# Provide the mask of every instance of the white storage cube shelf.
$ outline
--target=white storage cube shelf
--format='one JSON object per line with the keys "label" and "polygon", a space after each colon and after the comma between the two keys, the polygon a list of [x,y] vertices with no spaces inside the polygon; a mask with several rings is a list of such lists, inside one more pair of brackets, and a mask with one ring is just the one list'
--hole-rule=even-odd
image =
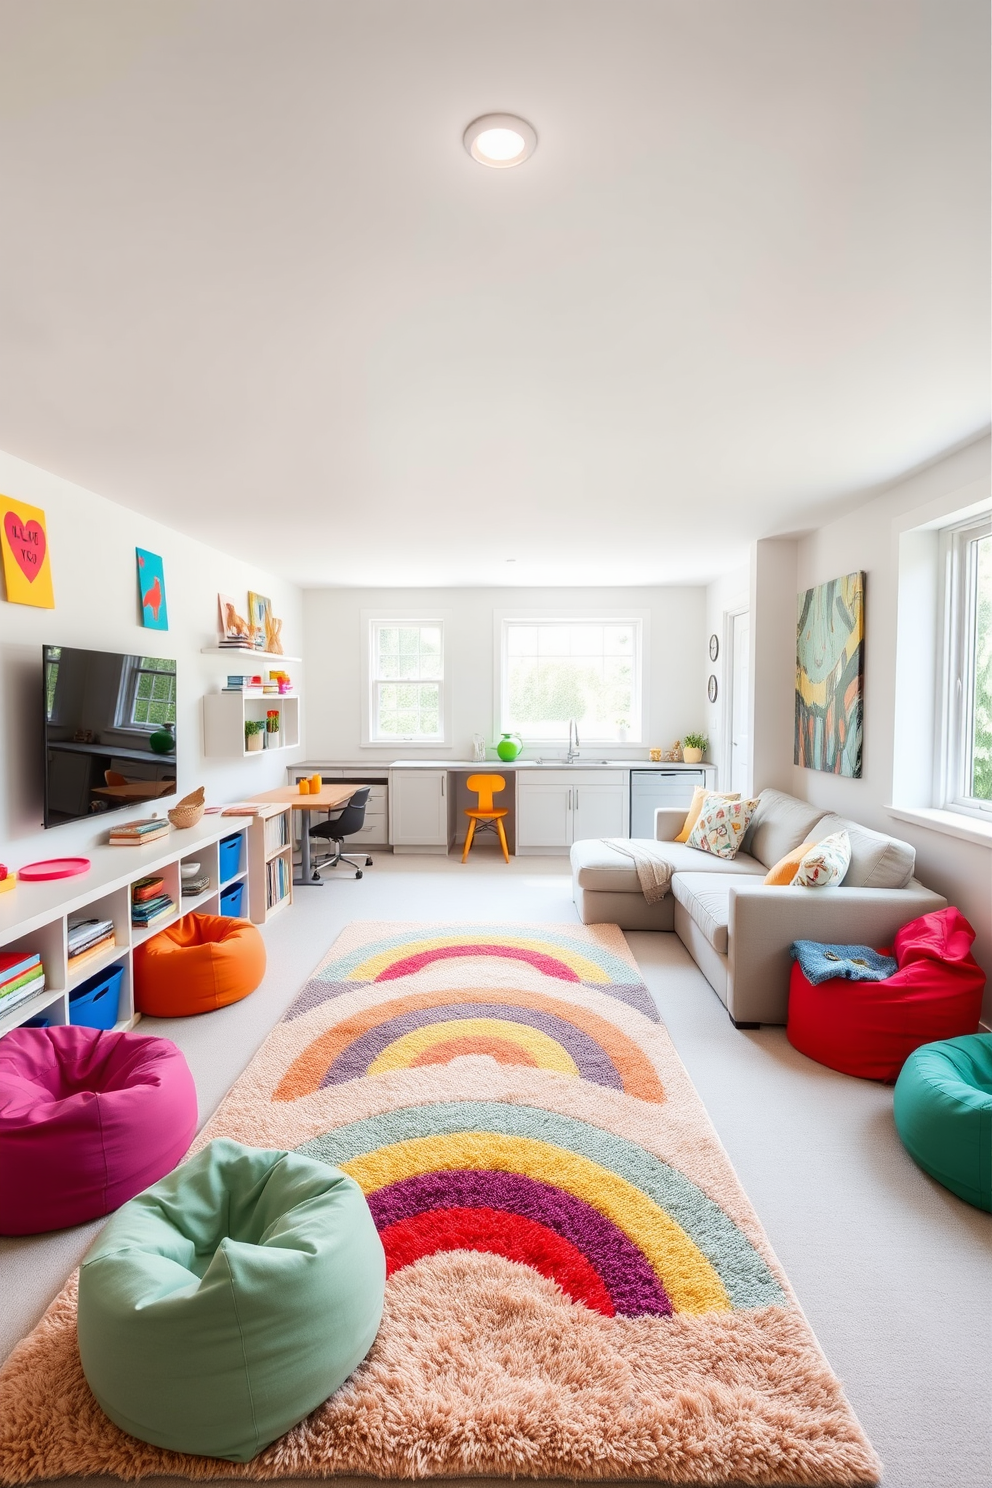
{"label": "white storage cube shelf", "polygon": [[256,758],[272,751],[264,748],[259,751],[248,751],[244,729],[246,720],[264,721],[270,709],[278,709],[280,717],[279,751],[297,747],[300,741],[300,697],[296,693],[262,696],[246,696],[240,691],[207,693],[203,700],[204,754],[209,757],[224,758]]}
{"label": "white storage cube shelf", "polygon": [[[210,816],[192,829],[170,831],[169,837],[143,848],[99,846],[90,850],[91,869],[78,877],[34,883],[18,882],[11,891],[0,896],[0,951],[40,952],[46,983],[45,989],[5,1012],[0,998],[0,1036],[39,1015],[58,1025],[71,1022],[70,995],[79,985],[110,966],[121,965],[123,972],[115,1029],[127,1030],[138,1021],[133,999],[132,950],[192,910],[212,914],[220,913],[220,890],[231,883],[246,881],[246,898],[241,915],[249,916],[249,903],[257,900],[251,881],[252,856],[250,837],[254,831],[261,839],[262,819]],[[149,928],[131,924],[131,889],[134,883],[153,874],[160,875],[177,908],[174,914]],[[112,919],[116,944],[76,965],[68,956],[68,921],[86,918]],[[219,840],[237,833],[243,838],[237,873],[219,880]],[[197,861],[210,880],[206,889],[194,896],[180,897],[180,862]]]}

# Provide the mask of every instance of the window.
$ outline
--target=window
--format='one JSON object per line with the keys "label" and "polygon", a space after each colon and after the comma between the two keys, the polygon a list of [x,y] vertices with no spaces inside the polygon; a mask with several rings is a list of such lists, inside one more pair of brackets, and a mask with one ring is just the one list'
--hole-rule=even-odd
{"label": "window", "polygon": [[992,518],[984,515],[945,532],[947,668],[945,694],[945,759],[944,804],[949,808],[973,813],[992,814]]}
{"label": "window", "polygon": [[176,687],[175,664],[174,660],[145,656],[128,658],[123,671],[118,704],[116,727],[153,730],[165,723],[175,724],[176,718]]}
{"label": "window", "polygon": [[506,619],[502,623],[500,731],[513,730],[533,742],[567,742],[570,720],[575,720],[583,743],[641,742],[641,681],[642,621],[630,618],[574,619],[564,618]]}
{"label": "window", "polygon": [[55,703],[61,653],[61,646],[47,646],[45,650],[45,687],[46,719],[50,723],[55,722]]}
{"label": "window", "polygon": [[438,743],[444,740],[444,628],[441,620],[373,620],[369,622],[369,672],[370,678],[369,743]]}

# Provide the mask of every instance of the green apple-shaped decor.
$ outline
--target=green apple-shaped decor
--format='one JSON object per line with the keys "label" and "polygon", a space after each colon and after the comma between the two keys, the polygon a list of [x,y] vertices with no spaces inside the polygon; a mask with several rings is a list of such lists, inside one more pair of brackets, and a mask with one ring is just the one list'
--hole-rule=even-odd
{"label": "green apple-shaped decor", "polygon": [[501,738],[496,747],[496,751],[500,759],[506,762],[516,759],[523,749],[523,742],[519,735],[513,732],[502,733]]}

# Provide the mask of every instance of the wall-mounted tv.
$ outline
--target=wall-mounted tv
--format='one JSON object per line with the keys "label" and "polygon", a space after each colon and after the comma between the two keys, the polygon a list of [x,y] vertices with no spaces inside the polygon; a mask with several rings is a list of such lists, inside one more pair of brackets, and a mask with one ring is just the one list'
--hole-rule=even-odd
{"label": "wall-mounted tv", "polygon": [[173,659],[48,645],[43,648],[44,746],[44,824],[45,828],[122,809],[134,810],[176,792],[176,763],[174,732],[176,717],[176,667]]}

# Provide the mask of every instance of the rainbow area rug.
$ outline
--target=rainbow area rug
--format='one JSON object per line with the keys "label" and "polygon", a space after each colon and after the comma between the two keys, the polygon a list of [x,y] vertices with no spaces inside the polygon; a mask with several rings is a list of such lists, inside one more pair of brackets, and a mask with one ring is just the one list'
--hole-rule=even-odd
{"label": "rainbow area rug", "polygon": [[366,1361],[323,1407],[247,1465],[164,1452],[127,1437],[102,1415],[82,1377],[75,1340],[74,1280],[0,1372],[0,1481],[12,1483],[67,1476],[279,1479],[349,1475],[395,1479],[464,1477],[649,1481],[672,1484],[876,1484],[880,1466],[822,1353],[670,1042],[619,930],[614,926],[354,923],[342,934],[195,1143],[223,1135],[261,1147],[296,1149],[341,1167],[360,1182],[386,1250],[388,1275],[383,1326]]}

